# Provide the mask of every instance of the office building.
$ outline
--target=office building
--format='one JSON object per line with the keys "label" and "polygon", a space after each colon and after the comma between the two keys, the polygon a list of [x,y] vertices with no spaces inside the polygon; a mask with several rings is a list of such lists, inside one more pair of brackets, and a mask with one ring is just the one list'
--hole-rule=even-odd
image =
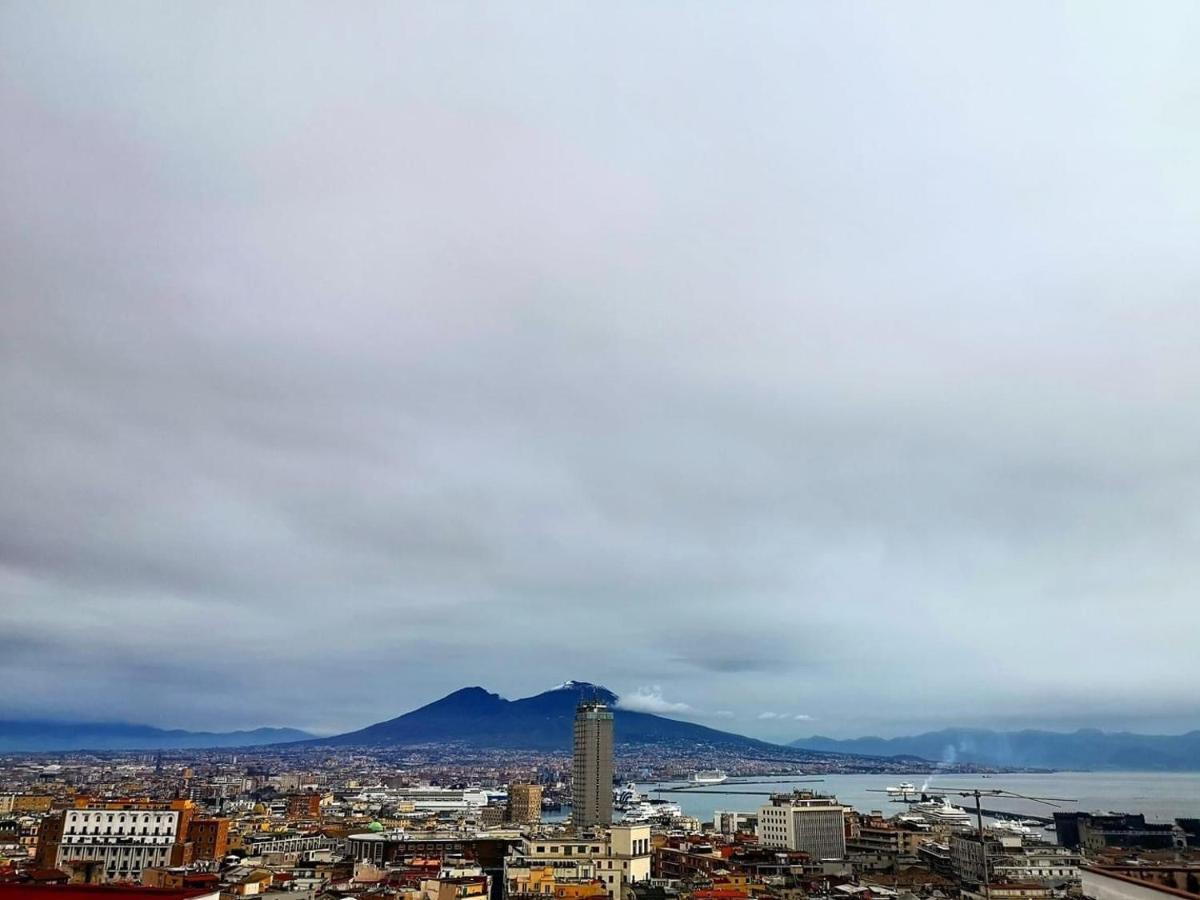
{"label": "office building", "polygon": [[573,801],[572,822],[577,829],[611,824],[613,803],[613,714],[603,702],[585,701],[578,706],[574,722],[573,767]]}
{"label": "office building", "polygon": [[542,786],[534,784],[514,784],[509,787],[508,794],[507,817],[508,821],[517,824],[533,824],[541,821]]}
{"label": "office building", "polygon": [[39,864],[52,868],[67,866],[78,872],[86,872],[86,880],[97,883],[139,881],[144,869],[184,864],[189,861],[185,839],[190,829],[194,806],[191,800],[165,801],[93,801],[80,797],[76,807],[52,818],[44,846],[39,846]]}
{"label": "office building", "polygon": [[757,832],[762,847],[806,852],[814,859],[843,859],[846,854],[845,820],[843,807],[833,798],[804,791],[793,794],[773,796],[769,804],[762,807],[759,812]]}

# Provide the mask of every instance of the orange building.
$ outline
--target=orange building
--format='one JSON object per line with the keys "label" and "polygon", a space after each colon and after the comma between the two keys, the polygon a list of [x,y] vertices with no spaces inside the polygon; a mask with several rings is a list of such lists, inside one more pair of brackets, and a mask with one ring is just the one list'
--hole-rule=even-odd
{"label": "orange building", "polygon": [[291,820],[304,820],[319,819],[321,815],[320,804],[322,796],[318,793],[292,794],[288,799],[287,818]]}
{"label": "orange building", "polygon": [[230,820],[226,818],[196,818],[191,821],[187,833],[187,840],[192,846],[191,859],[196,860],[221,860],[229,851],[229,840]]}
{"label": "orange building", "polygon": [[52,807],[53,798],[49,795],[17,794],[11,798],[11,810],[12,814],[35,813],[42,813],[49,812]]}

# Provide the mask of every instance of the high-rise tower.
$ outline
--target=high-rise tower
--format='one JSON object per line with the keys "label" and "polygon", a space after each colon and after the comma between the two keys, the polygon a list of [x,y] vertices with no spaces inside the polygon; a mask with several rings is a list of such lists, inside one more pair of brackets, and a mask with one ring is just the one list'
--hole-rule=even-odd
{"label": "high-rise tower", "polygon": [[613,756],[613,715],[604,703],[596,701],[582,701],[577,709],[574,722],[573,776],[573,801],[572,822],[576,828],[612,824]]}

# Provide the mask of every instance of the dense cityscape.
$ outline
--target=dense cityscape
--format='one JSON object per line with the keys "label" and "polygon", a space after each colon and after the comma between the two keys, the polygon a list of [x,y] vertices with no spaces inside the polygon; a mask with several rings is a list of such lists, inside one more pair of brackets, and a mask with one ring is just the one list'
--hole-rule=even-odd
{"label": "dense cityscape", "polygon": [[[603,701],[583,699],[575,712],[572,746],[548,752],[434,747],[376,748],[272,747],[136,752],[23,753],[0,757],[0,897],[12,900],[137,900],[217,900],[274,895],[283,900],[452,900],[477,897],[489,900],[800,900],[804,898],[1017,900],[1086,897],[1096,900],[1143,900],[1200,893],[1200,819],[1152,822],[1136,811],[1060,812],[1032,817],[1003,812],[1004,789],[984,786],[971,805],[899,777],[904,767],[881,758],[878,771],[898,773],[875,809],[855,809],[815,787],[772,788],[816,771],[733,754],[718,756],[676,747],[642,749],[614,743],[614,714]],[[747,801],[738,809],[715,809],[704,818],[686,814],[677,800],[717,788]],[[838,771],[842,763],[830,758],[823,771]]]}

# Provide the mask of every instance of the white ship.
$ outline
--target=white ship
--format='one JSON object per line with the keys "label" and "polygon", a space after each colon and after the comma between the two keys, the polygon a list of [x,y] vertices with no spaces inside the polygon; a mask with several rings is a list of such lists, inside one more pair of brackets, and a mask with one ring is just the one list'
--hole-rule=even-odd
{"label": "white ship", "polygon": [[963,809],[952,804],[944,797],[939,797],[934,799],[912,804],[910,808],[910,813],[919,815],[927,821],[936,824],[944,824],[959,827],[972,827],[972,816]]}
{"label": "white ship", "polygon": [[662,822],[682,817],[682,810],[678,803],[661,800],[644,799],[627,807],[621,819],[622,823],[631,823]]}
{"label": "white ship", "polygon": [[1009,820],[1000,820],[993,823],[990,828],[995,832],[1023,837],[1028,837],[1034,834],[1033,830],[1022,822]]}
{"label": "white ship", "polygon": [[613,804],[615,809],[620,810],[627,809],[636,804],[640,803],[644,799],[633,782],[629,782],[623,788],[614,788],[613,793]]}
{"label": "white ship", "polygon": [[720,784],[725,782],[728,777],[722,770],[702,770],[693,774],[690,779],[690,783],[694,784],[705,785]]}
{"label": "white ship", "polygon": [[890,786],[885,789],[889,799],[900,802],[905,802],[918,792],[914,784],[910,782],[903,782],[897,786]]}

